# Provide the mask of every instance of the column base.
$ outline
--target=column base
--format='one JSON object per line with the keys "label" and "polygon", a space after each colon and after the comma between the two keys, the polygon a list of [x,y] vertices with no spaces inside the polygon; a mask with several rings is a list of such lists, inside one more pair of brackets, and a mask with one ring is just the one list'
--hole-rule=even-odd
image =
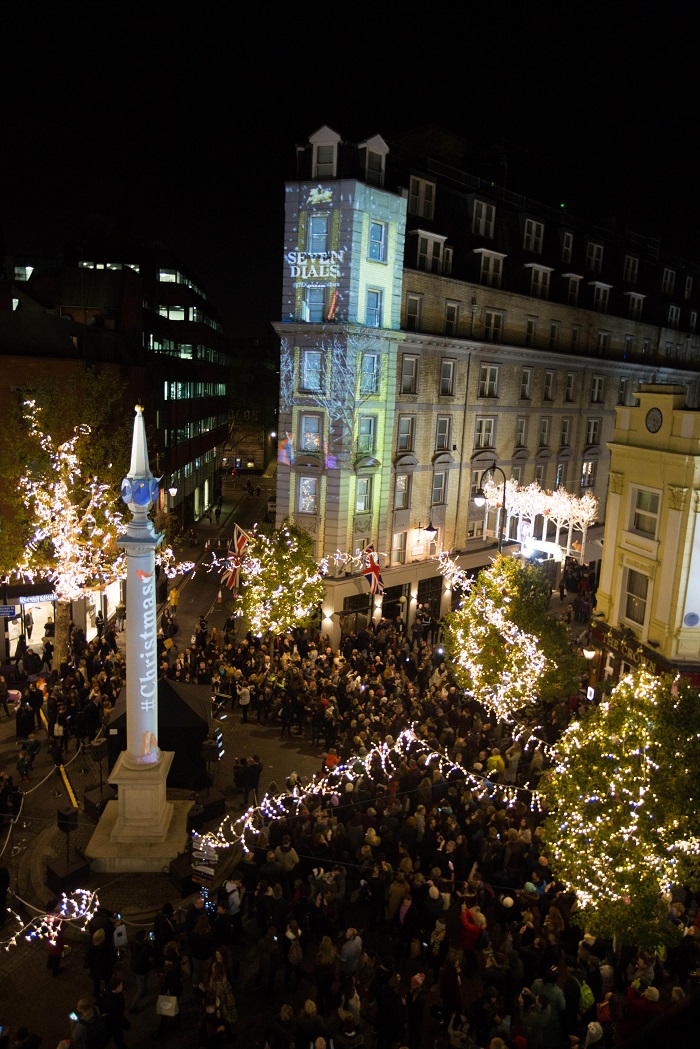
{"label": "column base", "polygon": [[174,752],[162,752],[160,762],[154,766],[131,767],[127,762],[126,753],[122,751],[109,777],[110,784],[116,784],[118,788],[118,814],[110,832],[110,840],[116,844],[128,844],[140,842],[147,844],[165,841],[173,815],[173,804],[166,800],[166,786],[167,776],[174,757]]}
{"label": "column base", "polygon": [[131,842],[114,840],[113,833],[119,817],[117,801],[110,801],[107,805],[84,853],[93,873],[155,872],[168,874],[171,862],[186,851],[188,843],[188,816],[193,803],[189,801],[177,801],[169,804],[171,815],[167,835],[163,840],[149,842],[140,836]]}

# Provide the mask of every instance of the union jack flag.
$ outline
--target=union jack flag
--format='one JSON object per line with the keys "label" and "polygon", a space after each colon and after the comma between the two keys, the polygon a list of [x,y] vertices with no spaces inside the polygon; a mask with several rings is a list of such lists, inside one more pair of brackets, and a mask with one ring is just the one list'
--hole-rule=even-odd
{"label": "union jack flag", "polygon": [[235,525],[234,535],[233,539],[229,541],[227,551],[226,567],[221,577],[221,585],[226,586],[229,590],[238,589],[243,552],[249,538],[238,525]]}
{"label": "union jack flag", "polygon": [[384,589],[383,581],[381,576],[378,558],[373,545],[369,545],[363,552],[365,556],[365,567],[363,570],[363,574],[367,580],[372,594],[383,593]]}

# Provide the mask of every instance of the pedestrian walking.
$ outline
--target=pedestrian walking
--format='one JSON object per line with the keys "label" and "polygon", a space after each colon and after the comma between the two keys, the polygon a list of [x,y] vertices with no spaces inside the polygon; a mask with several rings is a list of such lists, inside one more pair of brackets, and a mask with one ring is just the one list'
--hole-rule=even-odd
{"label": "pedestrian walking", "polygon": [[247,724],[248,720],[248,715],[251,699],[251,694],[249,686],[246,680],[245,679],[237,686],[238,700],[239,706],[241,711],[242,723]]}
{"label": "pedestrian walking", "polygon": [[243,800],[244,808],[248,807],[249,795],[252,791],[254,803],[258,805],[258,788],[263,766],[258,754],[254,754],[251,760],[249,759],[244,771],[243,784],[244,799]]}
{"label": "pedestrian walking", "polygon": [[33,628],[34,624],[33,615],[30,609],[28,607],[25,613],[24,619],[25,629],[25,633],[28,640],[31,640],[32,636]]}

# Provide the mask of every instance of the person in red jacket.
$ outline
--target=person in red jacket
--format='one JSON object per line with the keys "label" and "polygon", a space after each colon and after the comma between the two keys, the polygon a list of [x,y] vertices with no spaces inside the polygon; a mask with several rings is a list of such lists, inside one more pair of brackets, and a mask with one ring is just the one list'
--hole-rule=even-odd
{"label": "person in red jacket", "polygon": [[646,986],[644,980],[634,980],[627,989],[628,1015],[623,1022],[616,1024],[616,1039],[626,1040],[634,1035],[650,1021],[659,1015],[663,1010],[659,997],[659,990],[653,986]]}
{"label": "person in red jacket", "polygon": [[475,974],[478,970],[478,963],[475,949],[482,932],[481,926],[477,924],[472,913],[467,906],[465,902],[461,904],[462,942],[465,954],[465,972],[469,975]]}

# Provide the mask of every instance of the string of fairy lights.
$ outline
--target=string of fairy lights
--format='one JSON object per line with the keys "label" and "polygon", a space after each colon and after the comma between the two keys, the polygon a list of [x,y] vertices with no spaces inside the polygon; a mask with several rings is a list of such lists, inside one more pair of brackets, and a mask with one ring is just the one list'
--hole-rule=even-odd
{"label": "string of fairy lights", "polygon": [[28,922],[8,906],[6,920],[14,924],[14,931],[6,938],[0,941],[0,949],[9,950],[23,940],[30,942],[38,940],[47,940],[51,945],[56,945],[63,924],[69,924],[84,932],[87,931],[89,923],[95,915],[99,906],[99,900],[96,893],[79,887],[70,894],[63,893],[60,901],[55,910],[50,913],[39,913]]}
{"label": "string of fairy lights", "polygon": [[339,798],[348,783],[356,784],[363,776],[368,776],[375,785],[391,779],[406,760],[413,758],[431,772],[437,770],[446,780],[463,782],[476,798],[484,800],[499,796],[508,807],[524,794],[529,796],[531,809],[538,812],[542,807],[541,795],[538,790],[504,783],[492,783],[486,774],[464,768],[445,753],[431,747],[412,726],[403,730],[392,744],[385,742],[377,744],[364,755],[355,754],[324,775],[315,775],[311,783],[264,796],[260,803],[237,817],[225,815],[216,831],[192,832],[192,838],[198,847],[221,850],[240,845],[246,853],[252,851],[263,827],[277,819],[298,815],[311,803],[321,798]]}

